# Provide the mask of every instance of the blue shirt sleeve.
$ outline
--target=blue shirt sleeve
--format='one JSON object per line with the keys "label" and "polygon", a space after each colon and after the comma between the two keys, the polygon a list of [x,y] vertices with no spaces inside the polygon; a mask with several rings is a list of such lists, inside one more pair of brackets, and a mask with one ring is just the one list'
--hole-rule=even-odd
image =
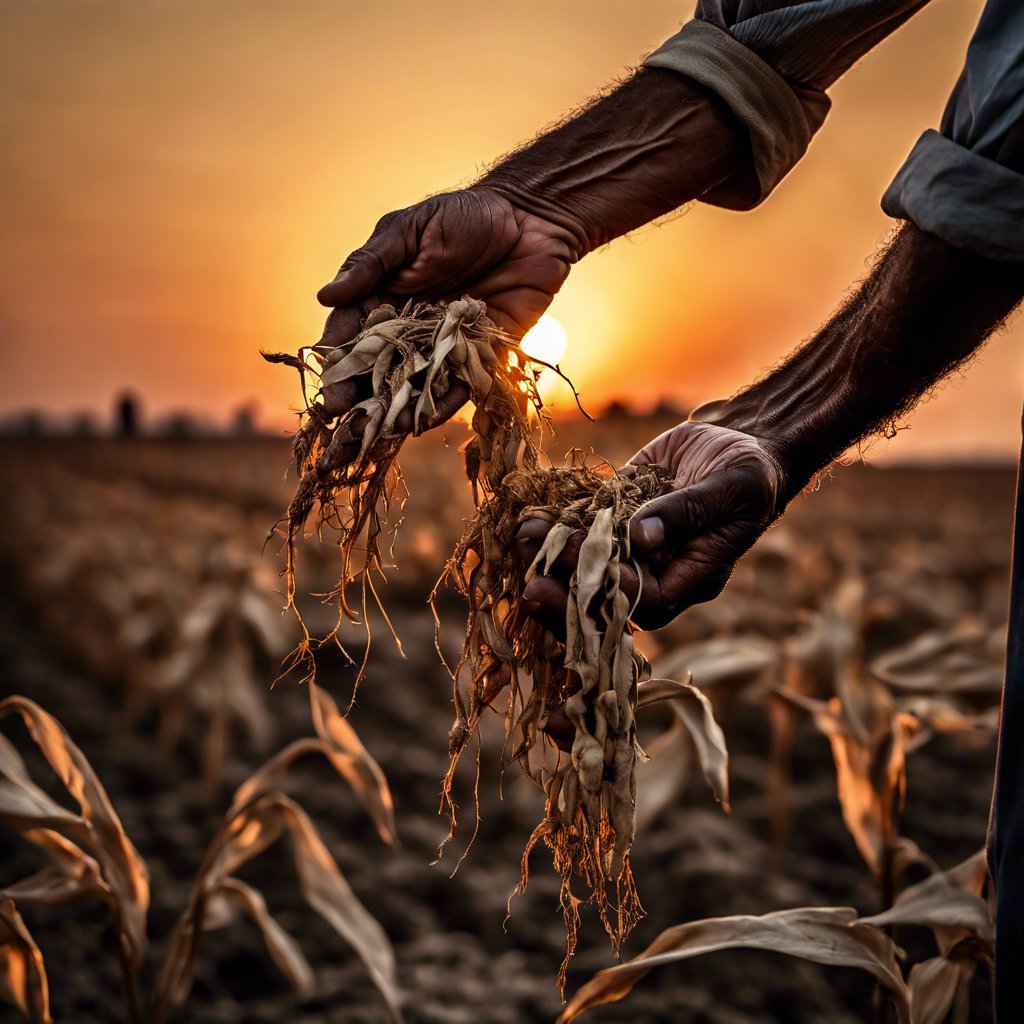
{"label": "blue shirt sleeve", "polygon": [[925,131],[882,198],[883,209],[892,216],[908,220],[949,243],[997,259],[1024,261],[1024,2],[1020,0],[989,0],[970,44],[963,71],[948,102],[939,131]]}

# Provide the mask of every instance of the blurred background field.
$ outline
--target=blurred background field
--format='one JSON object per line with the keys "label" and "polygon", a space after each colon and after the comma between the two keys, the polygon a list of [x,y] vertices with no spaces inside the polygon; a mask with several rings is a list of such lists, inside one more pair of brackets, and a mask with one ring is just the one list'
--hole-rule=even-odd
{"label": "blurred background field", "polygon": [[[901,832],[945,869],[983,844],[994,756],[994,728],[1005,636],[1014,476],[1011,468],[870,468],[839,468],[758,544],[717,602],[696,608],[643,642],[657,669],[691,670],[714,704],[731,750],[732,815],[715,806],[687,747],[671,734],[670,715],[647,718],[641,740],[657,755],[643,774],[634,865],[647,916],[626,946],[631,956],[668,925],[697,918],[810,905],[853,906],[866,915],[880,910],[879,895],[841,816],[829,744],[810,722],[768,692],[781,681],[810,697],[830,697],[851,672],[883,681],[896,706],[915,719]],[[287,441],[255,435],[182,439],[21,436],[0,440],[0,653],[5,667],[2,691],[24,693],[58,716],[95,767],[154,876],[150,930],[156,963],[233,789],[274,750],[309,732],[309,703],[292,676],[270,687],[297,634],[284,606],[276,541],[263,542],[290,495]],[[430,865],[448,826],[436,813],[451,720],[450,682],[435,653],[428,594],[471,506],[458,454],[463,427],[410,443],[402,460],[411,495],[384,599],[403,643],[404,660],[377,621],[372,659],[349,720],[387,775],[394,794],[400,849],[386,849],[357,800],[330,770],[312,761],[298,765],[293,786],[358,895],[394,942],[409,1021],[419,1024],[552,1020],[560,1006],[553,980],[564,945],[555,875],[541,850],[533,855],[530,885],[503,926],[523,847],[542,810],[543,794],[509,769],[498,799],[498,725],[485,738],[478,836],[454,878],[449,877],[473,828],[472,769],[467,762],[456,787],[463,810],[458,836],[439,864]],[[299,1004],[273,970],[257,930],[247,922],[205,936],[194,992],[176,1020],[202,1022],[373,1022],[385,1020],[383,1005],[350,949],[299,900],[287,858],[267,855],[241,873],[263,889],[279,921],[297,936],[316,972],[316,996]],[[871,987],[861,975],[763,953],[733,951],[655,972],[623,1003],[593,1012],[593,1020],[748,1024],[864,1021],[871,1013]],[[102,915],[80,902],[23,911],[48,963],[56,1021],[121,1021],[114,960],[103,949]],[[591,426],[575,420],[560,427],[552,452],[586,446],[618,463],[675,419],[631,416],[619,408]],[[336,549],[310,538],[299,553],[303,608],[315,634],[331,628],[332,612],[307,595],[333,585]],[[607,940],[587,914],[567,992],[611,961]],[[3,828],[0,849],[5,881],[39,867],[37,852]],[[318,680],[345,707],[355,672],[325,650]],[[441,600],[441,646],[450,654],[460,645],[464,618],[457,600]],[[980,971],[971,990],[972,1022],[988,1021],[987,973]],[[914,956],[928,956],[931,939],[908,932],[899,938]]]}

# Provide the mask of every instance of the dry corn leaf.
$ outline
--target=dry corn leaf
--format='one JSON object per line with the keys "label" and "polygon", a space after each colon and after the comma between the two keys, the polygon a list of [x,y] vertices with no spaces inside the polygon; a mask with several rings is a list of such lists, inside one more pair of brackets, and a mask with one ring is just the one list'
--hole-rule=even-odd
{"label": "dry corn leaf", "polygon": [[959,992],[969,981],[974,972],[974,964],[966,961],[954,961],[941,956],[914,965],[909,973],[908,982],[911,1017],[911,1024],[944,1024]]}
{"label": "dry corn leaf", "polygon": [[8,897],[20,904],[55,905],[86,894],[95,894],[105,898],[108,892],[98,863],[77,845],[59,833],[49,829],[29,829],[22,833],[23,837],[45,851],[53,862],[31,876],[0,891],[0,896]]}
{"label": "dry corn leaf", "polygon": [[33,1024],[51,1024],[48,983],[42,955],[11,899],[0,899],[0,999],[14,1006]]}
{"label": "dry corn leaf", "polygon": [[[149,884],[146,866],[126,834],[105,790],[85,757],[57,721],[34,702],[24,697],[12,696],[0,702],[0,719],[15,712],[21,716],[31,736],[65,788],[80,807],[80,816],[76,816],[55,804],[30,782],[24,768],[11,758],[13,748],[7,743],[0,747],[0,767],[6,784],[0,793],[9,799],[7,806],[0,804],[0,817],[24,832],[63,828],[95,858],[107,890],[107,897],[117,921],[126,959],[135,970],[141,965],[146,949],[146,917],[149,901]],[[34,808],[37,814],[35,818],[24,816]],[[70,847],[64,847],[64,854],[74,853]]]}
{"label": "dry corn leaf", "polygon": [[367,808],[383,841],[392,846],[397,845],[393,798],[383,771],[363,745],[355,731],[326,690],[310,682],[310,698],[315,731],[325,745],[325,752],[337,772],[345,778]]}
{"label": "dry corn leaf", "polygon": [[[191,989],[200,934],[206,926],[211,901],[228,885],[238,887],[234,872],[286,833],[291,838],[302,891],[307,902],[355,949],[385,1001],[393,1020],[402,1021],[393,950],[382,928],[356,898],[307,815],[295,802],[279,792],[262,792],[244,805],[233,807],[208,849],[194,884],[190,902],[174,931],[157,987],[157,1020],[164,1021],[173,1008],[182,1004]],[[302,973],[293,957],[285,959],[292,978],[302,979]],[[224,917],[215,901],[213,921],[218,924]],[[277,954],[282,956],[285,947],[278,945]]]}
{"label": "dry corn leaf", "polygon": [[661,933],[643,953],[627,962],[601,971],[582,986],[559,1017],[559,1024],[568,1024],[589,1009],[623,999],[652,968],[713,952],[733,948],[750,948],[770,950],[828,965],[860,968],[870,973],[891,996],[902,1024],[911,1024],[908,990],[897,963],[897,949],[885,933],[857,921],[856,912],[849,908],[802,908],[755,916],[738,916],[703,920],[673,927]]}
{"label": "dry corn leaf", "polygon": [[910,924],[929,927],[934,931],[940,950],[947,955],[966,935],[975,940],[987,954],[991,954],[996,933],[988,905],[980,895],[987,873],[985,851],[981,851],[948,872],[938,872],[921,882],[904,890],[897,898],[892,907],[879,914],[864,918],[864,922],[879,927]]}
{"label": "dry corn leaf", "polygon": [[931,631],[921,634],[909,643],[886,653],[872,662],[871,671],[892,688],[902,691],[927,694],[996,695],[1001,692],[1004,674],[1002,668],[984,656],[986,638],[982,635],[963,636],[953,632]]}
{"label": "dry corn leaf", "polygon": [[252,887],[238,879],[229,877],[224,880],[219,889],[210,897],[203,929],[208,930],[230,924],[234,917],[233,908],[239,908],[249,915],[261,931],[269,953],[278,969],[300,998],[307,999],[313,993],[314,979],[313,971],[297,942],[286,932],[270,914],[262,894]]}
{"label": "dry corn leaf", "polygon": [[700,643],[688,645],[665,655],[656,661],[652,670],[655,676],[670,678],[688,674],[701,688],[743,686],[757,681],[779,666],[780,652],[776,644],[755,636],[730,636],[716,638]]}
{"label": "dry corn leaf", "polygon": [[812,713],[816,727],[829,739],[836,769],[838,791],[844,821],[866,863],[877,874],[882,871],[896,840],[896,821],[905,797],[907,740],[918,727],[914,717],[896,712],[891,697],[881,684],[865,679],[849,685],[846,693],[856,692],[859,710],[856,716],[850,713],[850,705],[837,696],[824,703],[783,688],[774,691],[780,696]]}
{"label": "dry corn leaf", "polygon": [[387,781],[379,765],[362,744],[353,728],[340,713],[335,702],[323,688],[310,681],[310,701],[317,738],[304,738],[293,742],[265,763],[239,787],[234,796],[233,808],[237,810],[261,794],[278,788],[294,762],[309,753],[320,753],[328,759],[335,770],[348,782],[368,811],[382,840],[392,846],[397,845],[393,800]]}
{"label": "dry corn leaf", "polygon": [[673,712],[686,729],[694,743],[703,772],[716,798],[725,810],[729,811],[729,794],[728,773],[729,755],[724,733],[715,718],[711,703],[699,688],[690,683],[669,679],[652,679],[640,683],[638,687],[637,710],[663,700],[670,701]]}
{"label": "dry corn leaf", "polygon": [[677,801],[685,790],[689,778],[693,754],[693,743],[687,730],[678,716],[674,716],[668,729],[645,747],[649,760],[637,764],[636,828],[639,833],[652,827],[664,812]]}

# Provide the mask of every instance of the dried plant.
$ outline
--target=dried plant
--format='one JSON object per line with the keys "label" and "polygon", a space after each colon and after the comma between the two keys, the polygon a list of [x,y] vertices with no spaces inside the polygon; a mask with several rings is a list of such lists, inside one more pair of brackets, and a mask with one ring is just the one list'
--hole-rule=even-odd
{"label": "dried plant", "polygon": [[896,947],[882,931],[858,922],[855,910],[848,908],[801,908],[756,916],[737,916],[697,921],[667,929],[638,956],[620,965],[601,971],[581,987],[559,1018],[559,1024],[568,1024],[593,1007],[622,999],[652,968],[729,948],[767,949],[825,964],[859,968],[868,972],[890,993],[898,1009],[901,1024],[911,1024],[908,992],[898,966]]}
{"label": "dried plant", "polygon": [[[737,916],[702,920],[672,927],[662,932],[641,954],[624,963],[599,972],[581,987],[559,1018],[559,1024],[568,1024],[592,1008],[623,999],[651,969],[716,951],[737,948],[772,950],[826,965],[860,968],[872,975],[891,1000],[901,1024],[941,1024],[954,1006],[966,1007],[966,990],[977,964],[991,959],[994,930],[987,903],[979,896],[986,877],[983,852],[947,872],[939,872],[903,892],[888,912],[860,919],[852,908],[807,908],[779,911],[760,916]],[[934,932],[941,955],[912,966],[906,979],[899,964],[904,955],[882,929],[896,924],[928,927]]]}
{"label": "dried plant", "polygon": [[235,509],[226,513],[132,485],[112,487],[67,469],[48,467],[29,482],[37,491],[25,504],[54,510],[49,516],[23,515],[15,527],[32,551],[25,567],[24,589],[34,597],[34,613],[73,655],[90,670],[123,687],[126,727],[135,728],[148,714],[157,717],[158,751],[169,759],[184,733],[201,733],[203,777],[212,798],[219,787],[223,759],[236,732],[244,732],[252,748],[262,753],[272,744],[275,726],[262,701],[268,671],[286,654],[294,640],[294,624],[280,613],[273,572],[259,561],[257,544],[245,542],[246,525]]}
{"label": "dried plant", "polygon": [[[388,620],[377,595],[376,581],[383,578],[388,540],[400,524],[401,475],[397,459],[404,440],[436,424],[437,404],[454,384],[464,387],[475,408],[472,425],[475,436],[465,448],[467,469],[476,494],[492,492],[510,470],[536,467],[538,454],[525,413],[530,405],[540,414],[542,406],[536,387],[536,372],[543,364],[525,355],[516,341],[500,332],[486,314],[485,304],[466,298],[442,305],[409,303],[400,311],[385,303],[369,314],[358,337],[340,347],[303,349],[297,356],[275,355],[266,357],[298,368],[305,392],[307,373],[318,375],[315,398],[308,403],[292,447],[300,480],[286,516],[287,580],[288,603],[303,623],[295,604],[296,539],[315,511],[317,530],[333,529],[342,556],[339,585],[326,597],[338,605],[338,623],[330,637],[341,646],[337,631],[344,621],[365,622],[370,597]],[[312,639],[303,624],[303,637],[294,661],[314,670]],[[361,598],[355,609],[347,599],[347,586],[358,578]],[[319,368],[314,370],[306,356],[311,356]]]}
{"label": "dried plant", "polygon": [[263,896],[232,874],[285,834],[291,838],[303,897],[357,952],[388,1006],[393,1021],[402,1020],[392,948],[382,928],[356,898],[306,813],[289,796],[265,791],[230,809],[222,826],[211,843],[196,878],[188,908],[176,926],[157,988],[156,1021],[165,1021],[173,1009],[185,1001],[190,990],[201,931],[224,924],[227,906],[233,903],[249,914],[260,929],[274,962],[302,998],[308,997],[312,990],[313,972],[297,943],[269,916]]}
{"label": "dried plant", "polygon": [[[318,393],[295,440],[294,453],[302,477],[288,513],[288,594],[294,608],[294,539],[316,507],[319,521],[336,527],[342,555],[342,577],[334,594],[341,618],[358,619],[345,597],[346,583],[361,577],[363,617],[374,575],[383,571],[381,544],[397,478],[397,454],[406,437],[431,425],[436,403],[455,380],[464,383],[474,404],[473,437],[463,450],[477,508],[442,577],[467,600],[469,612],[464,649],[454,670],[456,719],[450,738],[451,765],[442,789],[455,831],[455,806],[450,794],[456,765],[479,726],[481,716],[500,699],[504,706],[509,760],[517,761],[546,794],[545,816],[526,846],[520,890],[527,884],[529,852],[543,839],[562,877],[561,902],[572,955],[581,903],[594,902],[616,950],[642,913],[628,859],[635,830],[636,763],[645,756],[637,743],[635,715],[651,670],[632,642],[631,603],[620,588],[620,566],[630,564],[628,521],[644,502],[671,489],[670,473],[655,466],[631,466],[620,472],[578,459],[566,468],[543,468],[527,412],[530,406],[541,415],[535,363],[493,328],[483,305],[468,299],[442,306],[409,305],[401,314],[386,306],[369,315],[359,336],[340,349],[313,352],[320,364]],[[532,573],[548,570],[575,534],[579,542],[579,561],[571,579],[565,642],[530,620],[521,607],[520,592]],[[532,567],[520,564],[513,537],[523,520],[540,517],[554,523]],[[692,731],[716,733],[703,746],[725,748],[707,703],[689,683],[666,683],[672,696],[697,700],[702,712],[685,720]],[[543,732],[551,713],[563,706],[576,731],[570,758],[558,758]],[[298,357],[277,357],[307,372],[302,352]],[[584,883],[583,899],[571,891],[576,877]],[[308,633],[296,657],[310,657]],[[352,558],[358,541],[365,553],[358,565]],[[465,667],[471,682],[464,692],[459,675]]]}
{"label": "dried plant", "polygon": [[[291,764],[304,753],[319,752],[348,781],[370,813],[383,840],[395,845],[393,802],[384,775],[327,693],[311,685],[317,738],[294,742],[242,784],[199,869],[187,908],[174,930],[154,1001],[155,1018],[161,1022],[188,997],[201,931],[228,924],[239,910],[248,914],[260,928],[272,959],[301,997],[311,993],[314,975],[299,946],[270,915],[262,894],[233,874],[285,834],[291,839],[304,899],[356,950],[385,1000],[393,1021],[402,1020],[392,950],[385,933],[355,896],[306,812],[293,800],[277,789]],[[144,1012],[135,981],[146,952],[145,918],[149,899],[147,868],[128,838],[89,762],[53,717],[27,698],[15,696],[0,702],[0,717],[20,713],[38,747],[80,809],[77,815],[54,801],[33,782],[21,757],[5,737],[0,736],[0,822],[12,826],[47,855],[51,863],[30,877],[0,891],[0,996],[18,1007],[31,1021],[49,1022],[47,980],[42,955],[17,912],[16,903],[54,905],[81,896],[96,896],[109,906],[122,966],[129,1019],[139,1022]]]}
{"label": "dried plant", "polygon": [[[499,707],[506,721],[506,761],[516,761],[546,793],[545,817],[527,843],[519,892],[527,885],[529,853],[541,840],[550,848],[561,879],[561,904],[567,932],[567,955],[557,978],[561,987],[574,946],[581,905],[593,902],[616,951],[642,913],[628,858],[635,832],[636,766],[645,756],[637,742],[636,711],[661,698],[685,703],[681,716],[709,765],[715,750],[719,759],[710,770],[718,796],[725,799],[725,744],[705,697],[688,682],[650,679],[650,667],[633,645],[630,601],[620,587],[620,566],[630,564],[628,520],[644,502],[669,488],[665,473],[653,467],[628,467],[620,472],[579,461],[568,468],[511,473],[471,519],[443,577],[468,601],[469,613],[464,649],[454,670],[456,719],[450,735],[451,766],[443,790],[455,827],[455,811],[450,792],[456,766],[489,709]],[[570,580],[564,642],[530,618],[522,606],[521,590],[534,574],[548,572],[570,542],[578,543],[578,560]],[[531,566],[524,566],[516,554],[514,536],[522,521],[544,518],[553,524]],[[569,758],[558,752],[544,730],[553,714],[564,710],[574,730]],[[572,891],[575,879],[582,881],[582,894]]]}
{"label": "dried plant", "polygon": [[33,1024],[51,1024],[48,983],[42,954],[17,911],[14,900],[4,897],[0,902],[0,999],[14,1006]]}
{"label": "dried plant", "polygon": [[0,821],[18,830],[26,840],[40,847],[51,858],[51,865],[0,894],[21,903],[57,904],[81,895],[97,896],[109,907],[130,1015],[138,1016],[136,976],[146,954],[146,918],[150,894],[147,868],[127,836],[103,786],[86,758],[57,721],[34,702],[16,695],[0,701],[0,719],[14,713],[20,715],[37,747],[79,809],[78,814],[58,804],[33,782],[22,759],[10,742],[0,736]]}

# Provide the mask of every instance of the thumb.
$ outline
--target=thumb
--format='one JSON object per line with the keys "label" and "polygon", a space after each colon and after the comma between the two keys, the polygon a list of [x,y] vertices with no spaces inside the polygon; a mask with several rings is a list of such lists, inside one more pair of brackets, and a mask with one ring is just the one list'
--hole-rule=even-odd
{"label": "thumb", "polygon": [[666,546],[675,548],[694,536],[714,527],[746,510],[745,493],[750,482],[748,473],[737,470],[716,473],[696,483],[651,500],[634,513],[630,525],[631,542],[641,551],[652,552]]}
{"label": "thumb", "polygon": [[338,307],[363,299],[375,292],[383,279],[397,271],[407,260],[404,232],[397,214],[393,219],[386,218],[379,223],[377,228],[365,245],[351,253],[342,265],[333,281],[321,288],[317,295],[318,301],[325,306]]}

